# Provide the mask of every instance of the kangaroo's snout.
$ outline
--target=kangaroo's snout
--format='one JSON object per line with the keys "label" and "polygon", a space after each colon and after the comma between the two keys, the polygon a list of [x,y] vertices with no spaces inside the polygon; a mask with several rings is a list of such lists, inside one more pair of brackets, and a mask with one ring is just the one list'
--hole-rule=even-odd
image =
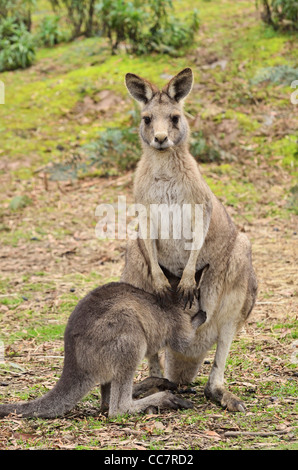
{"label": "kangaroo's snout", "polygon": [[150,145],[157,150],[165,150],[173,145],[172,141],[169,137],[167,132],[165,131],[159,131],[155,132]]}
{"label": "kangaroo's snout", "polygon": [[164,133],[156,133],[154,139],[155,142],[161,145],[168,140],[168,138],[167,134],[163,132]]}

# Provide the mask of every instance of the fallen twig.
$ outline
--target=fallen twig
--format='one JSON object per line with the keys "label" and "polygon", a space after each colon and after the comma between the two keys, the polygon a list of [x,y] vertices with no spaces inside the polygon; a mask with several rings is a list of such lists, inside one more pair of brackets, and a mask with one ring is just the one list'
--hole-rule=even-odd
{"label": "fallen twig", "polygon": [[228,431],[224,433],[225,438],[226,437],[230,437],[249,436],[256,436],[265,437],[277,435],[286,434],[291,430],[289,429],[284,429],[286,430],[281,430],[264,432],[260,431],[261,432],[255,431],[257,432],[249,431]]}

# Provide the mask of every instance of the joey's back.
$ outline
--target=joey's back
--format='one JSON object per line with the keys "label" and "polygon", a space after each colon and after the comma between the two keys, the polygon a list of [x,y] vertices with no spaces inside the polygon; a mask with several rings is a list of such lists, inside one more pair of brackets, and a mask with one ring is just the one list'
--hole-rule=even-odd
{"label": "joey's back", "polygon": [[[99,287],[90,292],[85,298],[80,301],[70,317],[66,333],[71,335],[74,339],[82,336],[87,337],[94,350],[93,355],[98,357],[105,356],[113,357],[119,353],[114,347],[116,337],[119,343],[123,337],[123,343],[143,344],[145,349],[144,354],[150,356],[158,352],[168,341],[174,344],[193,335],[193,329],[191,325],[189,315],[172,306],[162,308],[154,296],[128,284],[113,282]],[[83,350],[80,355],[86,356]],[[159,321],[162,316],[163,322]]]}

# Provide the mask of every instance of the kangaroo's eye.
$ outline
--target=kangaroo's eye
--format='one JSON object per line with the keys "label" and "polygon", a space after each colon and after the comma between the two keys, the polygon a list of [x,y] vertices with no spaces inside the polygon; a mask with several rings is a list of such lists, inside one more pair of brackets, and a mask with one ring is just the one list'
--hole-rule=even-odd
{"label": "kangaroo's eye", "polygon": [[179,116],[177,115],[175,115],[171,117],[172,123],[175,125],[177,125],[179,121]]}
{"label": "kangaroo's eye", "polygon": [[148,116],[146,116],[143,118],[146,125],[149,125],[151,121],[151,118]]}

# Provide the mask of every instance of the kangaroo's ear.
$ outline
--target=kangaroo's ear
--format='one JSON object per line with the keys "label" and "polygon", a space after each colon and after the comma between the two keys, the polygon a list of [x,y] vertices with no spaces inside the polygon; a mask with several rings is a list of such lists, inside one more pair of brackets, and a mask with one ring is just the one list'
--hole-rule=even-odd
{"label": "kangaroo's ear", "polygon": [[164,89],[165,92],[173,99],[178,102],[187,96],[190,92],[192,88],[193,82],[193,73],[190,68],[186,68],[171,79]]}
{"label": "kangaroo's ear", "polygon": [[148,81],[136,75],[131,73],[127,73],[125,77],[125,83],[128,90],[132,97],[136,100],[144,104],[148,102],[158,90],[157,88]]}

